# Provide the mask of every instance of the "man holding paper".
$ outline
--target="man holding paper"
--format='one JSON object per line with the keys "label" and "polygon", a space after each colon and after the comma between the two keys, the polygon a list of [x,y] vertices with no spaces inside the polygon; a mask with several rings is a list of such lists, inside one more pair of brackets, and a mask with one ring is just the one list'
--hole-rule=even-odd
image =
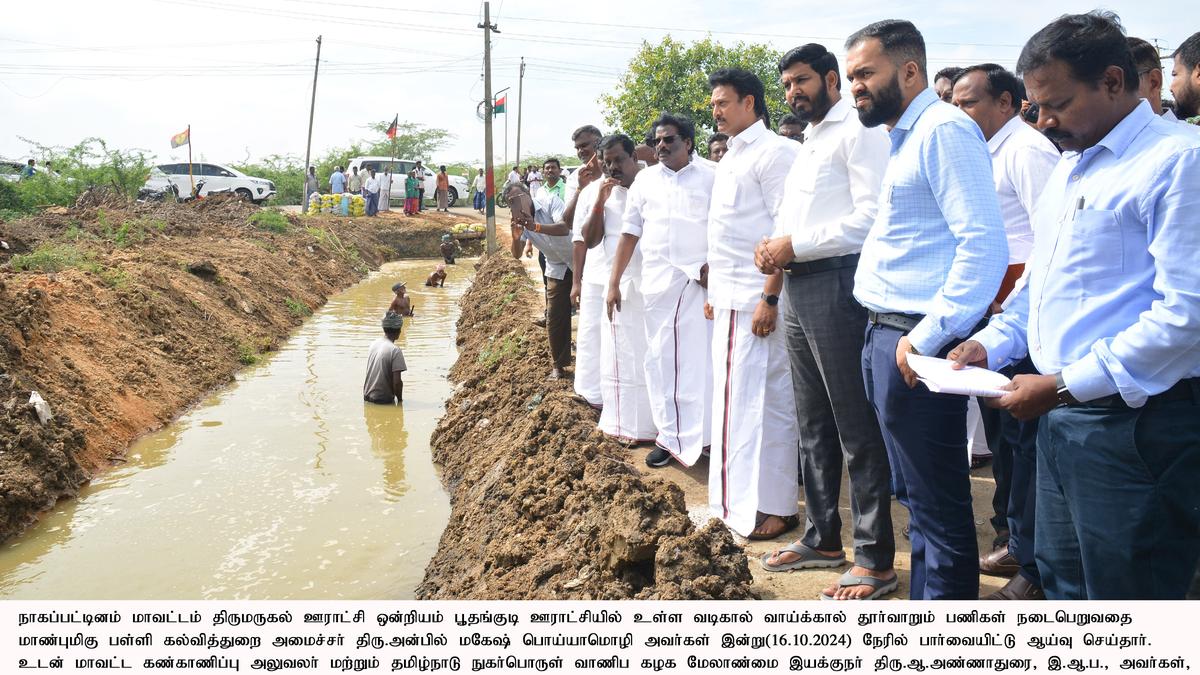
{"label": "man holding paper", "polygon": [[1044,415],[1038,430],[1036,559],[1046,596],[1052,599],[1183,599],[1200,555],[1200,270],[1194,261],[1200,238],[1194,215],[1200,210],[1200,135],[1157,117],[1137,94],[1138,73],[1115,15],[1095,12],[1058,18],[1028,40],[1018,62],[1031,102],[1040,105],[1039,128],[1067,152],[1050,176],[1036,211],[1028,281],[1005,311],[947,356],[957,362],[1000,367],[1030,354],[1041,375],[1017,375],[997,404],[1022,420]]}

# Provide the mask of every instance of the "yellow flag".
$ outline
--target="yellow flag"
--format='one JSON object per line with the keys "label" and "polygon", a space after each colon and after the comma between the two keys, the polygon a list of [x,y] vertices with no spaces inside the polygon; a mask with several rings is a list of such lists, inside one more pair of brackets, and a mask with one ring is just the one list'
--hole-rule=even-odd
{"label": "yellow flag", "polygon": [[182,146],[190,143],[190,128],[176,135],[171,138],[171,145],[172,149]]}

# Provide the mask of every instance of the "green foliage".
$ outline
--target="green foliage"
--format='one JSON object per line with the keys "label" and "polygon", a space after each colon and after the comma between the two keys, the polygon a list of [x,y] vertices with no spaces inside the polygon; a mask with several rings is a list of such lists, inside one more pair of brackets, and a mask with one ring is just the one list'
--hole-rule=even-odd
{"label": "green foliage", "polygon": [[285,299],[285,304],[288,308],[289,312],[295,316],[301,318],[311,316],[312,310],[303,302],[290,297]]}
{"label": "green foliage", "polygon": [[16,184],[7,180],[0,180],[0,211],[11,212],[19,212],[23,210],[23,201]]}
{"label": "green foliage", "polygon": [[514,332],[507,335],[497,343],[494,339],[490,340],[488,346],[481,351],[478,357],[478,362],[487,368],[493,368],[502,361],[512,357],[519,357],[524,354],[525,342],[525,337]]}
{"label": "green foliage", "polygon": [[[144,184],[152,167],[152,158],[145,150],[135,149],[124,150],[111,148],[100,138],[88,138],[69,148],[46,146],[22,138],[32,146],[40,168],[49,168],[14,184],[18,206],[5,207],[0,201],[0,208],[10,208],[28,213],[39,207],[51,205],[71,206],[84,190],[93,187],[105,187],[132,198]],[[0,198],[11,201],[13,196],[0,194]]]}
{"label": "green foliage", "polygon": [[238,360],[242,365],[253,365],[257,363],[261,360],[261,353],[272,350],[272,340],[268,337],[258,337],[246,340],[236,339],[235,342]]}
{"label": "green foliage", "polygon": [[71,245],[46,243],[40,245],[31,253],[14,255],[11,261],[12,268],[17,271],[35,271],[49,273],[59,272],[69,268],[76,268],[96,272],[100,269],[91,256]]}
{"label": "green foliage", "polygon": [[738,67],[753,71],[763,81],[772,124],[788,110],[779,83],[777,66],[781,53],[764,44],[748,44],[740,42],[730,47],[723,46],[709,37],[689,45],[668,36],[655,45],[644,41],[640,50],[631,61],[615,92],[602,95],[598,101],[605,107],[605,121],[611,126],[640,142],[656,117],[662,112],[681,113],[690,117],[696,125],[696,137],[702,152],[705,138],[715,130],[709,103],[711,92],[707,79],[709,74],[721,68]]}
{"label": "green foliage", "polygon": [[249,220],[251,224],[258,229],[264,230],[277,233],[282,233],[286,232],[289,224],[287,217],[280,211],[273,209],[265,209],[257,212],[252,215]]}

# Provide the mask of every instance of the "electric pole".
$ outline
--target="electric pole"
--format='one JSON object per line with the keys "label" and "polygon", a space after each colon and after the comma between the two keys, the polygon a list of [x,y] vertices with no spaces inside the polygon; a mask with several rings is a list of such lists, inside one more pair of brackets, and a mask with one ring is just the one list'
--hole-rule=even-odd
{"label": "electric pole", "polygon": [[486,249],[488,254],[497,252],[495,214],[495,192],[492,125],[494,104],[492,96],[490,38],[492,31],[499,32],[490,21],[490,2],[484,1],[484,21],[476,27],[483,29],[484,36],[485,143],[486,209]]}
{"label": "electric pole", "polygon": [[[316,40],[317,48],[314,70],[314,78],[312,90],[312,98],[310,108],[310,117],[309,121],[305,160],[303,168],[304,176],[302,180],[302,185],[307,184],[307,174],[310,163],[311,149],[311,140],[315,107],[315,101],[320,52],[322,40],[322,36],[318,36]],[[303,194],[301,203],[302,211],[304,211],[309,195]]]}
{"label": "electric pole", "polygon": [[525,63],[522,55],[520,66],[518,92],[518,125],[516,139],[516,164],[520,165],[521,132],[522,114],[523,82],[523,77],[525,70]]}

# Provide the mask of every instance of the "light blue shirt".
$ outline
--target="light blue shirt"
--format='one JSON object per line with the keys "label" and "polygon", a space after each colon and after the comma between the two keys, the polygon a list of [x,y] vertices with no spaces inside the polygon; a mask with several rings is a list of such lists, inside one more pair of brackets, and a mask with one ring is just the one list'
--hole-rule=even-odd
{"label": "light blue shirt", "polygon": [[336,171],[330,176],[331,190],[332,194],[340,194],[345,192],[345,182],[346,180],[345,176],[342,172]]}
{"label": "light blue shirt", "polygon": [[1028,352],[1041,373],[1061,373],[1068,390],[1081,402],[1118,393],[1129,406],[1141,407],[1148,397],[1168,389],[1182,379],[1200,375],[1200,134],[1155,116],[1144,100],[1097,144],[1081,153],[1065,153],[1050,177],[1034,215],[1035,248],[1027,265],[1028,281],[1006,310],[975,337],[988,349],[989,366],[995,368],[1020,359]]}
{"label": "light blue shirt", "polygon": [[[526,229],[520,238],[531,242],[546,258],[545,276],[562,281],[573,266],[573,246],[571,234],[551,235]],[[544,225],[554,224],[562,220],[565,209],[564,201],[552,190],[539,189],[532,198],[534,210],[533,216],[535,222]]]}
{"label": "light blue shirt", "polygon": [[877,215],[864,243],[855,278],[854,296],[862,305],[877,312],[919,314],[925,317],[908,335],[912,344],[921,354],[934,355],[953,339],[968,335],[982,317],[998,290],[1008,263],[1006,234],[994,185],[989,151],[977,124],[955,107],[940,101],[932,89],[926,89],[912,101],[889,134],[891,142],[890,159],[882,182]]}

